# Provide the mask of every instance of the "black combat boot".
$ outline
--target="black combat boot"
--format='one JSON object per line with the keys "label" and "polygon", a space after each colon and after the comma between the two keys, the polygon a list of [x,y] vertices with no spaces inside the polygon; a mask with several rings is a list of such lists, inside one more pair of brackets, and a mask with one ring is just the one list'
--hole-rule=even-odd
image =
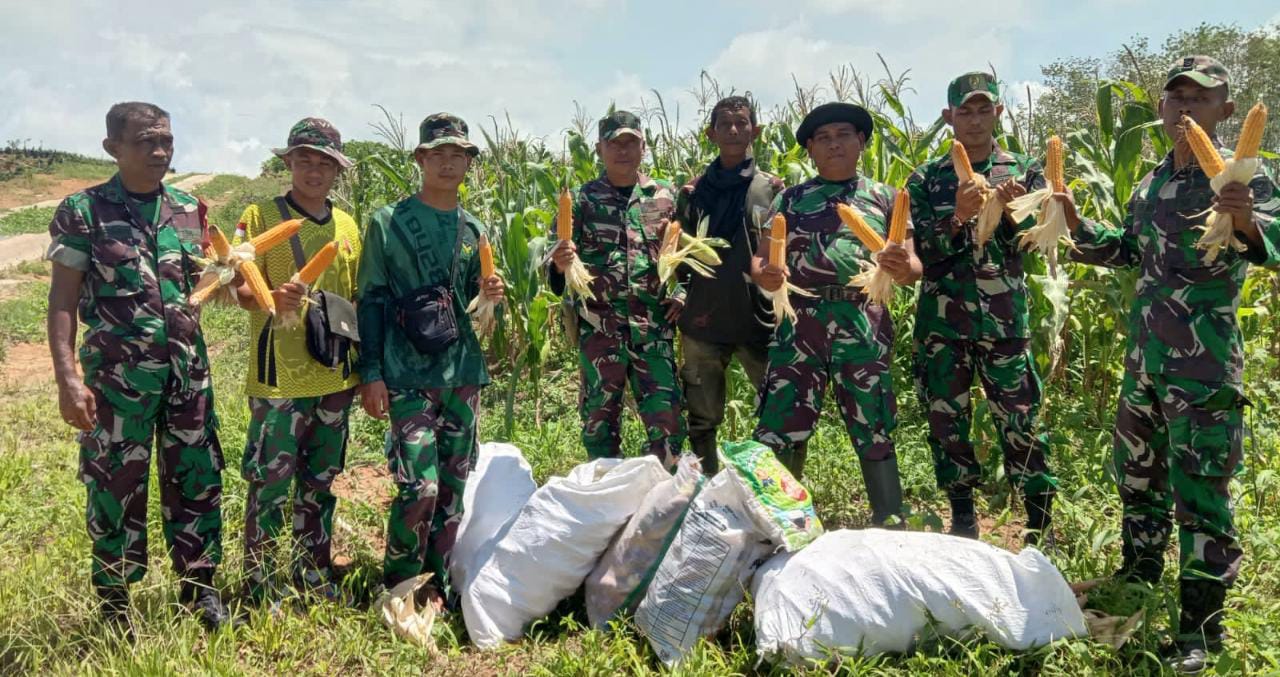
{"label": "black combat boot", "polygon": [[1122,553],[1123,559],[1121,567],[1112,577],[1125,582],[1136,583],[1157,584],[1162,576],[1164,567],[1164,555],[1163,550],[1148,549],[1140,548],[1132,544],[1132,539],[1122,545]]}
{"label": "black combat boot", "polygon": [[199,569],[189,578],[184,578],[180,584],[179,601],[190,608],[207,630],[216,631],[232,619],[220,598],[219,592],[213,585],[213,569]]}
{"label": "black combat boot", "polygon": [[1024,543],[1029,546],[1039,546],[1052,547],[1055,543],[1051,528],[1052,514],[1052,506],[1055,494],[1050,491],[1043,493],[1024,497],[1024,506],[1027,514],[1026,531],[1024,538]]}
{"label": "black combat boot", "polygon": [[953,487],[948,492],[952,523],[948,534],[955,536],[973,539],[979,539],[979,527],[975,509],[972,487],[964,486]]}
{"label": "black combat boot", "polygon": [[[860,459],[860,464],[872,513],[871,521],[873,526],[892,529],[905,529],[905,522],[901,519],[903,496],[896,457],[892,456],[880,461],[869,461]],[[887,524],[894,517],[898,518],[895,524]]]}
{"label": "black combat boot", "polygon": [[1179,621],[1179,633],[1173,654],[1168,661],[1169,667],[1179,674],[1198,674],[1208,666],[1210,654],[1220,651],[1223,640],[1222,616],[1227,587],[1221,581],[1202,579],[1183,579],[1180,583],[1181,607]]}

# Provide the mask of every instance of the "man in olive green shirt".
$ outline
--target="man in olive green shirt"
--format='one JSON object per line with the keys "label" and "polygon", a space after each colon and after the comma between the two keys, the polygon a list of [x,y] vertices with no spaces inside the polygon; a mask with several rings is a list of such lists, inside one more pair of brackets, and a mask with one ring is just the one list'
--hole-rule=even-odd
{"label": "man in olive green shirt", "polygon": [[[384,567],[384,584],[389,588],[429,568],[434,575],[425,595],[440,609],[448,593],[447,565],[462,512],[462,492],[476,445],[476,417],[480,388],[490,383],[481,346],[467,318],[465,304],[481,290],[495,303],[504,299],[504,283],[495,275],[480,281],[477,243],[483,225],[459,205],[458,188],[479,149],[467,140],[467,125],[455,116],[441,113],[427,117],[420,126],[420,143],[414,153],[424,178],[420,192],[377,212],[368,226],[358,274],[358,318],[362,343],[357,368],[360,375],[362,406],[372,418],[391,418],[387,463],[398,489],[390,509]],[[413,320],[425,294],[437,297],[446,291],[458,331],[455,339],[422,352],[423,323]],[[440,321],[447,311],[431,317]]]}

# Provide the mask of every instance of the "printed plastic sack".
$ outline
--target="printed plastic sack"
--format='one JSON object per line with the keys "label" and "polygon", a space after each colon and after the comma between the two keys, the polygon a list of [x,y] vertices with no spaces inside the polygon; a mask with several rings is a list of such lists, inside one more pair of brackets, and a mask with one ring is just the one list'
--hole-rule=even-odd
{"label": "printed plastic sack", "polygon": [[563,599],[577,590],[620,528],[626,523],[652,487],[670,476],[655,456],[627,459],[600,459],[575,467],[566,478],[556,477],[534,492],[464,591],[462,602],[464,617],[471,640],[480,648],[495,648],[505,641],[519,640],[527,624],[546,615]]}
{"label": "printed plastic sack", "polygon": [[592,627],[604,628],[615,615],[633,612],[640,602],[648,585],[682,522],[693,498],[704,482],[698,458],[688,453],[681,456],[675,475],[660,482],[649,492],[627,524],[617,535],[602,558],[587,578],[585,585],[585,598],[588,618]]}
{"label": "printed plastic sack", "polygon": [[480,445],[475,463],[467,478],[462,499],[463,511],[450,561],[450,583],[454,590],[461,592],[492,553],[498,541],[505,533],[536,488],[530,467],[518,447],[503,443],[485,443]]}
{"label": "printed plastic sack", "polygon": [[1022,651],[1060,639],[1086,635],[1086,624],[1069,584],[1044,555],[1034,548],[1025,548],[1018,555],[975,540],[939,534],[871,529],[837,531],[823,535],[803,550],[774,557],[757,572],[753,589],[757,650],[762,657],[777,655],[796,665],[807,659],[828,660],[835,654],[901,653],[911,650],[917,638],[936,636],[960,637],[973,630],[1006,648]]}
{"label": "printed plastic sack", "polygon": [[762,444],[748,442],[722,444],[721,458],[724,468],[699,493],[653,578],[635,615],[636,622],[664,664],[670,667],[679,661],[701,637],[716,633],[742,598],[752,575],[768,556],[781,547],[801,547],[821,534],[822,528],[814,512],[808,493]]}

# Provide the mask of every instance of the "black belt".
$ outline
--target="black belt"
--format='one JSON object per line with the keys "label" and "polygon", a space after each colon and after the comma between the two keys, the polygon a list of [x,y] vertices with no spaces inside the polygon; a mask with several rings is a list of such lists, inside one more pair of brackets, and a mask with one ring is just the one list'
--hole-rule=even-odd
{"label": "black belt", "polygon": [[841,285],[826,285],[828,286],[819,287],[816,291],[818,298],[827,301],[862,301],[865,297],[861,288]]}

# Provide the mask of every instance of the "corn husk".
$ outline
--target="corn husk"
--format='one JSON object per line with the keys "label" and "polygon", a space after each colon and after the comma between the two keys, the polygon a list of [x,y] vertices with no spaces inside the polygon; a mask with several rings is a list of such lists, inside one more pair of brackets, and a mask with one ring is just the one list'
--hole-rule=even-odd
{"label": "corn husk", "polygon": [[853,207],[841,203],[837,208],[837,212],[842,221],[854,234],[870,252],[871,261],[858,260],[862,272],[853,276],[846,286],[859,287],[872,302],[887,305],[892,299],[894,293],[892,277],[879,267],[878,258],[885,245],[883,238],[869,226]]}
{"label": "corn husk", "polygon": [[[594,278],[587,270],[581,259],[575,256],[574,260],[564,272],[566,287],[567,292],[582,298],[588,298],[592,296],[590,285]],[[559,195],[556,230],[558,241],[572,241],[572,196],[566,187]],[[547,259],[549,261],[554,248],[548,252]]]}
{"label": "corn husk", "polygon": [[[211,247],[205,258],[195,257],[195,263],[203,268],[199,279],[188,300],[191,305],[198,306],[213,299],[231,300],[230,290],[222,290],[232,281],[243,264],[254,262],[257,255],[269,250],[286,240],[300,228],[300,220],[291,220],[281,223],[250,241],[231,246],[216,225],[210,224]],[[270,313],[274,314],[274,302],[264,302],[260,299],[259,304]]]}
{"label": "corn husk", "polygon": [[1144,618],[1144,613],[1141,609],[1128,617],[1109,615],[1099,610],[1087,608],[1087,592],[1102,583],[1105,579],[1094,579],[1069,585],[1075,596],[1076,601],[1084,616],[1087,629],[1092,640],[1118,650],[1124,646],[1140,626]]}
{"label": "corn husk", "polygon": [[378,601],[384,624],[391,628],[396,636],[426,649],[433,654],[437,652],[437,648],[431,637],[431,632],[436,616],[435,609],[429,604],[418,610],[414,600],[416,591],[431,579],[432,573],[424,573],[402,582],[390,590],[384,592]]}
{"label": "corn husk", "polygon": [[[1246,185],[1251,181],[1259,166],[1260,160],[1257,156],[1258,147],[1264,130],[1268,111],[1264,104],[1258,103],[1249,112],[1243,125],[1234,156],[1224,160],[1213,146],[1212,141],[1204,131],[1189,117],[1183,116],[1184,131],[1201,167],[1210,178],[1210,185],[1216,196],[1226,184],[1239,182]],[[1244,251],[1247,245],[1236,235],[1233,218],[1230,214],[1218,212],[1211,208],[1196,216],[1206,216],[1206,223],[1201,227],[1203,234],[1197,243],[1197,248],[1207,251],[1205,257],[1208,262],[1214,261],[1222,250],[1229,247],[1237,251]]]}
{"label": "corn husk", "polygon": [[[777,289],[772,291],[759,289],[771,302],[776,326],[780,326],[784,319],[796,320],[796,313],[790,302],[790,293],[808,297],[817,296],[787,281]],[[772,218],[770,233],[770,264],[786,268],[786,217],[779,213]],[[757,207],[753,215],[758,229],[763,216],[763,210]]]}
{"label": "corn husk", "polygon": [[705,237],[709,221],[705,217],[700,224],[697,235],[690,235],[682,229],[678,221],[672,221],[664,235],[658,261],[658,270],[660,281],[668,284],[681,265],[686,265],[694,272],[704,277],[710,278],[715,276],[714,268],[722,262],[715,250],[716,247],[725,247],[729,244],[722,239]]}
{"label": "corn husk", "polygon": [[974,233],[975,243],[980,253],[993,234],[999,223],[1003,206],[997,198],[994,190],[989,184],[985,176],[973,170],[970,159],[963,145],[957,140],[953,140],[950,153],[960,186],[971,180],[978,188],[982,196],[982,200]]}
{"label": "corn husk", "polygon": [[[471,318],[478,335],[485,336],[491,334],[496,325],[496,314],[497,304],[486,296],[482,287],[477,294],[471,301],[466,309]],[[497,273],[493,260],[492,247],[483,233],[479,238],[478,251],[481,266],[480,277],[481,284]]]}

